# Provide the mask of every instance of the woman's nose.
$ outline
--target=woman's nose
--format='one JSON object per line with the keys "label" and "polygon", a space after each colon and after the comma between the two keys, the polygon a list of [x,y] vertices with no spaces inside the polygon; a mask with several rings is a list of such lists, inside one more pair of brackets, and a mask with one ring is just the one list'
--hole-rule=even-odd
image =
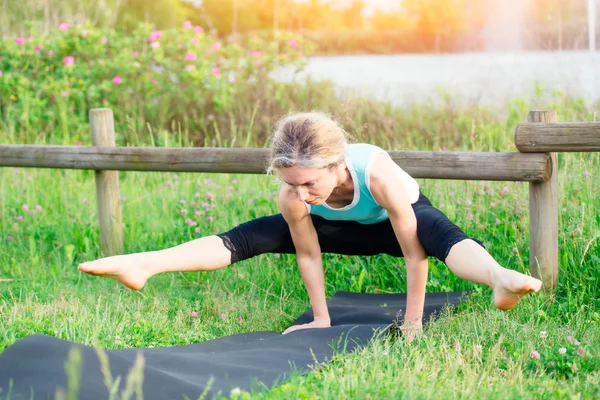
{"label": "woman's nose", "polygon": [[303,187],[299,187],[297,188],[298,194],[298,196],[301,201],[305,201],[309,196],[308,189]]}

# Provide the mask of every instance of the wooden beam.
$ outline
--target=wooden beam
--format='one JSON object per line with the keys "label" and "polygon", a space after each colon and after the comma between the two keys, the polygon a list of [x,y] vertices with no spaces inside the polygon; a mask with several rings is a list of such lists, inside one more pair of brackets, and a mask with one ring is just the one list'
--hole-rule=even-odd
{"label": "wooden beam", "polygon": [[[542,280],[544,290],[549,293],[556,288],[558,277],[558,200],[557,153],[550,153],[552,169],[551,178],[545,182],[530,182],[530,200],[529,204],[530,212],[530,268],[532,275]],[[557,120],[557,115],[555,111],[531,111],[528,116],[528,122],[533,123],[551,124]]]}
{"label": "wooden beam", "polygon": [[[160,148],[114,147],[54,146],[28,145],[0,145],[0,166],[73,169],[190,172],[241,173],[260,174],[265,172],[269,149],[215,148]],[[421,151],[389,151],[390,157],[414,178],[543,182],[551,177],[551,164],[549,156],[545,154],[523,154],[515,152],[443,152]]]}
{"label": "wooden beam", "polygon": [[515,142],[517,149],[521,152],[583,152],[600,151],[600,123],[594,122],[584,122],[580,123],[533,123],[519,124],[516,129],[515,134]]}
{"label": "wooden beam", "polygon": [[[123,228],[122,223],[121,200],[119,189],[119,182],[118,171],[111,168],[95,168],[95,176],[98,212],[102,253],[105,257],[117,255],[123,253]],[[96,146],[115,146],[114,118],[112,110],[106,109],[94,109],[90,110],[89,114],[92,142]]]}

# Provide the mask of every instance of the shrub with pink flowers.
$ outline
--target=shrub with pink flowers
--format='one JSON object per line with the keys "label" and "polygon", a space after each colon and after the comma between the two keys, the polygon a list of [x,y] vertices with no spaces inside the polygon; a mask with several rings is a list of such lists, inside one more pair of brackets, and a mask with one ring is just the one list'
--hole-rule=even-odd
{"label": "shrub with pink flowers", "polygon": [[[108,107],[115,109],[116,130],[124,134],[118,138],[119,144],[139,142],[139,137],[131,137],[133,131],[140,132],[149,127],[173,131],[175,126],[196,135],[205,135],[213,124],[207,116],[232,113],[244,100],[250,101],[254,90],[273,93],[276,84],[269,75],[276,68],[286,65],[302,67],[303,57],[311,52],[311,46],[301,38],[282,30],[276,40],[268,40],[257,36],[242,45],[220,39],[188,21],[178,28],[164,31],[153,29],[147,25],[141,25],[130,35],[118,34],[114,31],[99,30],[91,26],[77,26],[61,23],[45,36],[34,32],[17,37],[0,38],[0,129],[11,130],[23,143],[34,139],[30,134],[42,135],[46,143],[65,144],[89,140],[88,113],[91,108]],[[287,45],[291,40],[296,46]]]}

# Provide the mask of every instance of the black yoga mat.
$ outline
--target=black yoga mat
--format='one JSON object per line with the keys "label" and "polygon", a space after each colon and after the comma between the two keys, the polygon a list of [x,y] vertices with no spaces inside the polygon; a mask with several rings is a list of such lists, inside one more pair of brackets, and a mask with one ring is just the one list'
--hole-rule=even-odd
{"label": "black yoga mat", "polygon": [[[406,294],[382,295],[339,292],[327,301],[332,321],[332,328],[300,330],[286,335],[270,331],[239,334],[185,346],[164,348],[120,349],[105,351],[113,378],[121,376],[119,394],[125,387],[125,380],[139,352],[144,356],[143,395],[144,400],[196,399],[204,393],[209,399],[219,395],[228,397],[233,388],[249,391],[268,388],[282,383],[294,371],[305,374],[318,362],[322,363],[343,352],[350,352],[365,345],[378,334],[385,334],[393,322],[398,322],[398,310],[404,311],[406,306]],[[6,398],[10,390],[10,399],[43,399],[54,398],[58,388],[66,389],[68,381],[64,365],[74,345],[81,350],[82,359],[79,398],[89,400],[108,399],[108,390],[104,381],[97,352],[91,347],[44,335],[31,335],[16,342],[0,354],[0,398]],[[446,306],[456,305],[468,296],[467,292],[428,293],[426,297],[424,323]],[[292,324],[312,322],[312,311],[308,310]],[[212,382],[207,390],[207,385],[212,377]]]}

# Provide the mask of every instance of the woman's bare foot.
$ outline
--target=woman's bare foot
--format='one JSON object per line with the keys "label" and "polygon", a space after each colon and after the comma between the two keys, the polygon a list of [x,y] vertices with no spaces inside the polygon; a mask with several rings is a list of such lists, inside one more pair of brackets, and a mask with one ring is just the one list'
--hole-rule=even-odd
{"label": "woman's bare foot", "polygon": [[131,254],[129,255],[121,255],[104,258],[93,261],[80,264],[78,269],[83,272],[90,275],[111,278],[116,280],[131,289],[136,290],[143,288],[148,278],[152,275],[141,261],[139,254]]}
{"label": "woman's bare foot", "polygon": [[492,281],[494,293],[494,302],[497,308],[503,310],[508,310],[512,308],[527,294],[540,291],[543,283],[538,279],[525,275],[513,270],[500,268],[493,272]]}

